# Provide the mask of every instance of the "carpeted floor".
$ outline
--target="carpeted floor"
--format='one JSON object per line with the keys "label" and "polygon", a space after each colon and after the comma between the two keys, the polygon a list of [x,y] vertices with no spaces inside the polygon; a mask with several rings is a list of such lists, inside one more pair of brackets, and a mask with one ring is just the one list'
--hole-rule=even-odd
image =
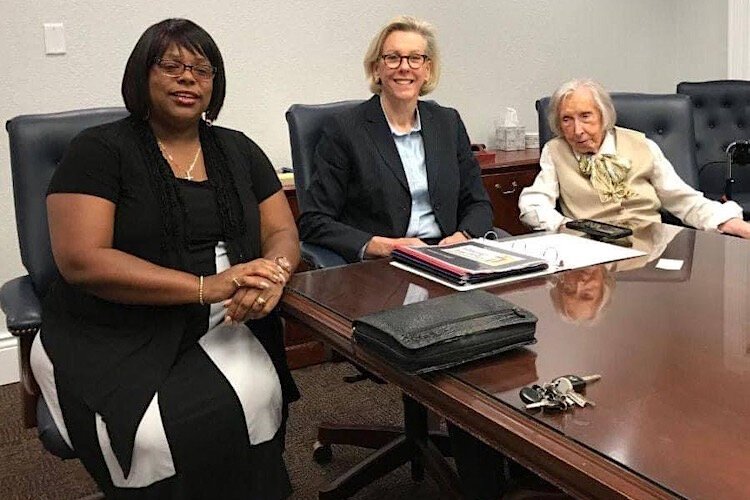
{"label": "carpeted floor", "polygon": [[[315,440],[317,423],[325,420],[356,423],[397,424],[402,421],[400,393],[392,386],[375,384],[369,381],[352,384],[343,383],[342,377],[354,371],[348,363],[328,363],[294,371],[294,375],[304,398],[292,406],[287,436],[286,460],[294,487],[293,499],[315,499],[320,485],[356,463],[370,452],[345,446],[334,448],[334,460],[329,464],[321,467],[312,460],[312,444]],[[0,386],[0,498],[5,500],[20,499],[77,499],[96,492],[95,485],[78,461],[61,461],[44,450],[35,435],[35,430],[23,430],[21,423],[18,384]],[[415,483],[410,479],[409,467],[406,465],[359,492],[354,498],[359,500],[382,499],[437,500],[440,496],[437,486],[428,477],[422,483]]]}

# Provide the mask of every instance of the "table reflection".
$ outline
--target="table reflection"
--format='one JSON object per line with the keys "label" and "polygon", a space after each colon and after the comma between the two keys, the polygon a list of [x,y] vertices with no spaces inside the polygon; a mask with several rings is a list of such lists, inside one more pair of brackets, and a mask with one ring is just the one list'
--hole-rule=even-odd
{"label": "table reflection", "polygon": [[615,286],[615,280],[604,264],[553,275],[550,279],[550,298],[555,309],[563,320],[575,323],[593,323],[610,302]]}

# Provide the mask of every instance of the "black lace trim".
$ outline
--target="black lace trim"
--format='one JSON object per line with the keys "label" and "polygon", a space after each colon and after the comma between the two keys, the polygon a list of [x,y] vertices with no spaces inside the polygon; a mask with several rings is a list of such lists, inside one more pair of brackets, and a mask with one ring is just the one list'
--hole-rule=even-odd
{"label": "black lace trim", "polygon": [[[162,226],[160,247],[162,251],[172,253],[178,260],[179,268],[187,269],[188,233],[186,227],[187,211],[172,170],[157,144],[155,135],[146,122],[131,117],[131,122],[138,136],[142,153],[146,162],[150,183],[162,214]],[[199,132],[208,179],[216,194],[217,206],[221,221],[225,241],[232,241],[244,234],[243,213],[241,202],[227,158],[220,146],[215,132],[201,121]]]}
{"label": "black lace trim", "polygon": [[242,205],[236,183],[231,171],[227,157],[220,145],[215,131],[201,120],[199,131],[201,144],[203,149],[205,166],[209,182],[215,191],[218,211],[222,226],[222,231],[227,241],[235,240],[245,233],[245,228]]}

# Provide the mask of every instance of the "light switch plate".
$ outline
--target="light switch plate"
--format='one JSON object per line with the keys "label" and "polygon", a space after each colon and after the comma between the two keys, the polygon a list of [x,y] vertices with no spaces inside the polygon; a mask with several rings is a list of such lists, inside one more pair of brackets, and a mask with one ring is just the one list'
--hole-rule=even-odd
{"label": "light switch plate", "polygon": [[43,23],[44,30],[45,52],[47,55],[53,54],[65,54],[66,52],[64,31],[64,27],[62,23]]}

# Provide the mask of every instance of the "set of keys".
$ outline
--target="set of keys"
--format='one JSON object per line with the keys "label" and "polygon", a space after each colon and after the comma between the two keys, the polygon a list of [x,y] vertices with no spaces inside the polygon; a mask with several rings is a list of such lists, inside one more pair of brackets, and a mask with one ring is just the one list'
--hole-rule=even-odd
{"label": "set of keys", "polygon": [[589,383],[599,380],[601,375],[595,374],[587,376],[567,375],[556,378],[550,382],[543,385],[534,385],[522,388],[520,392],[520,398],[525,404],[526,409],[545,409],[565,411],[574,406],[584,407],[588,405],[595,406],[594,402],[587,398],[580,392]]}

